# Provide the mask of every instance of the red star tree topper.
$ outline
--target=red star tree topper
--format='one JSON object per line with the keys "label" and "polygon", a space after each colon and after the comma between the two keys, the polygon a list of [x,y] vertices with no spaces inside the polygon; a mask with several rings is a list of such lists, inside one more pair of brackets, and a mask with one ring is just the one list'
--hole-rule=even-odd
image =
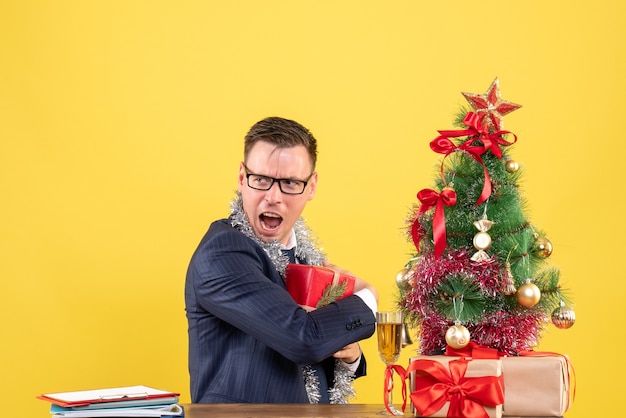
{"label": "red star tree topper", "polygon": [[499,82],[497,76],[487,91],[483,94],[469,93],[463,92],[462,94],[470,104],[476,113],[484,117],[482,122],[492,129],[497,132],[503,128],[503,124],[502,117],[522,106],[502,99],[500,95]]}

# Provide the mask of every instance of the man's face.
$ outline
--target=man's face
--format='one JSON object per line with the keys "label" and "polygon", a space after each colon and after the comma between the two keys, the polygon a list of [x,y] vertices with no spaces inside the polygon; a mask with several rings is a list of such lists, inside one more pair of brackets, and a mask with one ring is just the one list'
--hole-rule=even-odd
{"label": "man's face", "polygon": [[288,148],[278,148],[274,145],[265,141],[259,141],[252,148],[245,163],[249,173],[275,178],[305,181],[311,176],[303,193],[298,195],[291,195],[281,192],[278,182],[274,183],[269,190],[265,191],[253,189],[247,185],[246,171],[242,162],[240,166],[238,188],[242,195],[243,207],[255,235],[265,242],[270,242],[276,240],[284,244],[288,242],[293,226],[301,214],[307,202],[314,198],[317,180],[317,173],[311,174],[312,169],[310,159],[306,148],[301,145]]}

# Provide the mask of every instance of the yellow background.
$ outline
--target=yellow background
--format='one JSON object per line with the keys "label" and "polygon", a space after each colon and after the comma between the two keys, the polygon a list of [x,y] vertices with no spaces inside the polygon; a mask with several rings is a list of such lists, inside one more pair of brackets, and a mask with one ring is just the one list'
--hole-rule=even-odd
{"label": "yellow background", "polygon": [[[140,384],[182,392],[181,402],[189,402],[183,286],[188,259],[211,221],[227,215],[242,154],[242,137],[252,123],[268,115],[294,118],[310,128],[320,141],[319,192],[304,213],[334,263],[376,283],[381,291],[381,309],[393,307],[396,295],[395,277],[412,250],[401,230],[417,191],[432,185],[439,157],[427,147],[438,129],[450,129],[457,109],[466,103],[460,92],[484,93],[498,75],[503,98],[525,106],[505,118],[505,127],[520,137],[512,153],[525,171],[522,184],[530,220],[547,233],[555,248],[550,261],[561,269],[564,285],[572,290],[578,320],[568,332],[549,326],[539,348],[570,354],[576,370],[578,396],[567,417],[615,416],[623,393],[624,287],[623,119],[626,84],[624,6],[622,1],[235,1],[20,1],[0,3],[0,310],[0,392],[3,404],[17,409],[16,417],[48,416],[48,404],[34,398],[41,393]],[[369,360],[369,375],[357,382],[359,403],[382,403],[382,367],[372,338],[362,344]],[[416,345],[405,348],[401,365],[412,355]]]}

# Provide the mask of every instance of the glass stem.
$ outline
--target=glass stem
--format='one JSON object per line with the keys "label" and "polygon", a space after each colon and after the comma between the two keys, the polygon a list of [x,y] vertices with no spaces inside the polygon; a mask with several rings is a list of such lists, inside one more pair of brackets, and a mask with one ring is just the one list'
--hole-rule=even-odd
{"label": "glass stem", "polygon": [[394,371],[395,370],[391,369],[390,378],[388,385],[385,391],[385,397],[386,405],[388,405],[389,409],[393,411],[394,410],[393,405],[393,399],[394,375]]}

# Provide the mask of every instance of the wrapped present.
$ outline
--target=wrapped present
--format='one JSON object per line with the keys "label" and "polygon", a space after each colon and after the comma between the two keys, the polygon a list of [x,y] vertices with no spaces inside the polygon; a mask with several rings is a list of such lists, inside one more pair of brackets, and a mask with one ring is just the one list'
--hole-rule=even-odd
{"label": "wrapped present", "polygon": [[557,354],[529,352],[519,357],[502,357],[502,369],[504,378],[505,398],[503,409],[504,416],[562,416],[570,406],[570,373],[571,367],[566,356]]}
{"label": "wrapped present", "polygon": [[504,384],[502,374],[502,362],[498,359],[466,359],[462,357],[456,357],[438,355],[434,356],[419,356],[411,358],[407,372],[410,383],[410,397],[412,405],[412,410],[416,416],[448,417],[493,418],[498,418],[502,416],[502,405],[504,401]]}
{"label": "wrapped present", "polygon": [[285,279],[287,290],[296,302],[300,305],[316,308],[324,305],[352,294],[354,289],[355,278],[347,275],[340,274],[328,268],[317,266],[289,263],[287,267]]}

